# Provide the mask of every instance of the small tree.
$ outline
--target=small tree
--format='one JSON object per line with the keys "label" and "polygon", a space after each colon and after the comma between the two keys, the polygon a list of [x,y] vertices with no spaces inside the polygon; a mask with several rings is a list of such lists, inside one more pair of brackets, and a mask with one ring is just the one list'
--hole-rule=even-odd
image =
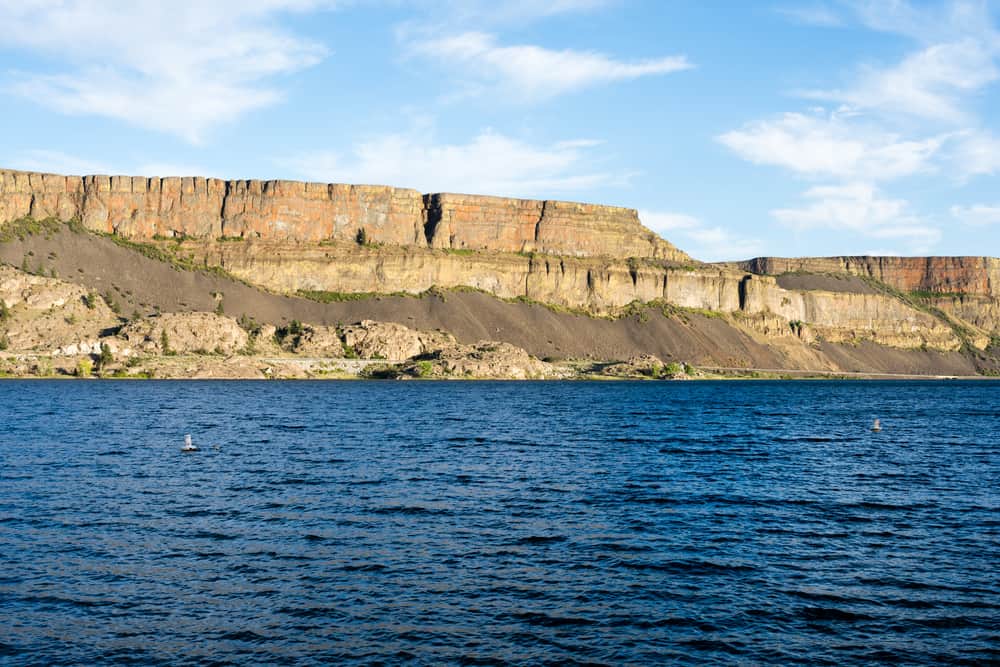
{"label": "small tree", "polygon": [[0,332],[0,351],[8,349],[10,343],[8,335],[4,332]]}
{"label": "small tree", "polygon": [[108,343],[102,341],[100,348],[100,353],[97,360],[96,367],[99,372],[114,361],[113,355]]}
{"label": "small tree", "polygon": [[5,321],[9,319],[10,315],[9,308],[4,300],[0,300],[0,321]]}
{"label": "small tree", "polygon": [[214,313],[217,315],[222,316],[226,313],[225,312],[222,300],[220,299],[217,303]]}
{"label": "small tree", "polygon": [[162,329],[161,334],[160,341],[161,353],[166,356],[172,354],[169,343],[169,338],[166,329]]}
{"label": "small tree", "polygon": [[83,297],[84,302],[87,308],[92,310],[96,308],[97,302],[98,297],[96,293],[90,292]]}

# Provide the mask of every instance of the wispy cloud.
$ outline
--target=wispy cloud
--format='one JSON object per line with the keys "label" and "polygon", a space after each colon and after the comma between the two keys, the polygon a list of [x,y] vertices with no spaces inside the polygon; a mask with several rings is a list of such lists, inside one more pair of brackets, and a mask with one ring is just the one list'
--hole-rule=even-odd
{"label": "wispy cloud", "polygon": [[950,210],[952,216],[961,223],[974,226],[1000,225],[1000,204],[989,205],[979,204],[968,206],[953,206]]}
{"label": "wispy cloud", "polygon": [[[835,182],[805,190],[802,204],[773,209],[772,218],[794,229],[830,229],[874,239],[889,239],[913,252],[925,252],[941,239],[941,229],[931,220],[913,211],[909,201],[884,195],[878,186],[927,173],[944,174],[952,185],[960,185],[972,177],[1000,173],[1000,143],[977,114],[977,98],[1000,79],[1000,39],[988,3],[957,0],[932,4],[892,0],[841,0],[835,17],[869,29],[892,33],[914,43],[910,51],[891,63],[861,63],[841,85],[795,93],[801,97],[835,103],[836,112],[795,112],[753,121],[716,138],[749,163],[781,167],[801,177]],[[823,2],[795,7],[789,18],[821,25],[829,18],[820,11],[834,6]],[[976,213],[965,209],[955,212],[956,217]]]}
{"label": "wispy cloud", "polygon": [[5,162],[5,166],[15,169],[27,171],[73,175],[82,175],[115,173],[115,169],[106,163],[81,158],[61,151],[41,149],[21,151]]}
{"label": "wispy cloud", "polygon": [[925,44],[941,43],[971,37],[980,41],[996,44],[1000,35],[996,30],[989,2],[981,0],[949,0],[933,3],[904,0],[848,0],[845,4],[851,8],[863,25],[871,29],[905,36]]}
{"label": "wispy cloud", "polygon": [[746,259],[759,254],[765,245],[761,240],[744,236],[725,227],[709,225],[697,217],[682,213],[647,210],[639,210],[640,221],[646,226],[703,261],[730,261]]}
{"label": "wispy cloud", "polygon": [[842,232],[852,232],[865,237],[880,239],[892,239],[907,243],[910,251],[916,253],[925,252],[940,239],[941,232],[927,220],[911,212],[908,201],[884,197],[874,185],[863,183],[852,183],[843,185],[818,186],[809,189],[802,195],[806,202],[803,207],[776,209],[771,212],[773,218],[780,223],[796,230],[830,229]]}
{"label": "wispy cloud", "polygon": [[325,151],[302,154],[285,161],[285,165],[303,177],[318,181],[390,184],[431,192],[443,191],[548,198],[564,193],[577,193],[604,185],[623,185],[629,176],[594,170],[592,149],[600,143],[590,140],[577,140],[544,145],[535,145],[486,129],[467,143],[436,143],[424,136],[419,137],[403,134],[386,135],[356,144],[348,154]]}
{"label": "wispy cloud", "polygon": [[930,169],[931,161],[946,138],[941,136],[908,141],[895,134],[849,122],[850,115],[818,113],[814,114],[786,113],[776,118],[751,122],[742,127],[719,136],[718,141],[752,163],[783,167],[804,176],[873,180],[891,180]]}
{"label": "wispy cloud", "polygon": [[992,47],[974,39],[965,39],[960,41],[934,45],[910,55],[897,65],[885,68],[865,66],[856,82],[849,88],[803,92],[805,97],[851,105],[858,108],[915,116],[952,123],[964,123],[969,121],[969,115],[964,109],[964,97],[997,80],[1000,74],[995,64],[997,53]]}
{"label": "wispy cloud", "polygon": [[951,144],[948,156],[954,173],[963,178],[1000,173],[1000,139],[989,131],[977,129],[971,129],[960,132],[956,136],[955,141]]}
{"label": "wispy cloud", "polygon": [[694,67],[684,55],[675,55],[632,61],[621,61],[600,52],[568,49],[555,50],[533,45],[501,45],[493,34],[471,31],[436,39],[414,41],[409,48],[410,53],[433,60],[447,68],[455,68],[460,77],[465,77],[469,89],[502,91],[505,98],[525,102],[537,101],[599,85],[682,71]]}
{"label": "wispy cloud", "polygon": [[813,26],[824,27],[840,27],[845,25],[845,20],[841,14],[825,4],[806,5],[778,7],[775,12],[796,23]]}
{"label": "wispy cloud", "polygon": [[122,120],[137,126],[171,133],[198,143],[210,129],[251,111],[280,102],[283,94],[272,79],[314,65],[327,54],[326,47],[281,28],[282,14],[317,9],[328,4],[315,0],[233,0],[118,3],[113,10],[97,0],[36,1],[32,2],[0,2],[0,46],[41,54],[59,63],[55,72],[20,71],[2,83],[7,91],[67,114],[93,114]]}
{"label": "wispy cloud", "polygon": [[520,23],[567,14],[591,12],[615,5],[620,4],[621,0],[549,0],[545,1],[533,0],[418,0],[414,3],[439,17],[447,17],[452,23],[475,24],[494,24],[515,22]]}

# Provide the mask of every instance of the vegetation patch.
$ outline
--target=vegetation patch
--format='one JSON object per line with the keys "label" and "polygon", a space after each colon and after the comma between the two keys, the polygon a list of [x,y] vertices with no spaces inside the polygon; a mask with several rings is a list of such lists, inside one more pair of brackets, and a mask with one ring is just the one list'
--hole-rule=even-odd
{"label": "vegetation patch", "polygon": [[0,226],[0,242],[9,242],[16,239],[22,241],[31,236],[42,236],[48,238],[57,233],[64,227],[64,223],[54,218],[49,218],[38,220],[28,217],[23,217]]}
{"label": "vegetation patch", "polygon": [[387,295],[370,292],[364,292],[350,293],[316,290],[303,290],[301,289],[297,291],[297,295],[303,298],[322,303],[331,303],[368,300]]}

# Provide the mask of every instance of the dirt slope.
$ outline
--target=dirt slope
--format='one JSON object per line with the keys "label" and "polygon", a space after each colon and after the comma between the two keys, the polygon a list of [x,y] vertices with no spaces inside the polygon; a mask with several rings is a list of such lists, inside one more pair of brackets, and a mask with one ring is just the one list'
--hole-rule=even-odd
{"label": "dirt slope", "polygon": [[542,306],[504,302],[482,293],[452,292],[439,296],[378,298],[322,304],[310,300],[268,293],[217,274],[179,269],[116,244],[109,239],[66,229],[47,236],[37,235],[0,243],[0,262],[60,277],[112,298],[123,317],[154,312],[214,311],[220,298],[226,314],[233,316],[244,314],[263,323],[280,324],[294,319],[319,324],[345,324],[367,319],[400,323],[412,328],[448,331],[464,344],[486,339],[509,342],[539,357],[621,360],[640,354],[652,354],[666,361],[677,360],[698,364],[739,367],[855,370],[864,365],[873,370],[943,374],[975,374],[975,366],[960,354],[894,350],[873,345],[856,347],[824,344],[817,349],[800,344],[794,338],[780,345],[741,330],[725,320],[687,312],[665,318],[659,311],[614,321],[556,312]]}

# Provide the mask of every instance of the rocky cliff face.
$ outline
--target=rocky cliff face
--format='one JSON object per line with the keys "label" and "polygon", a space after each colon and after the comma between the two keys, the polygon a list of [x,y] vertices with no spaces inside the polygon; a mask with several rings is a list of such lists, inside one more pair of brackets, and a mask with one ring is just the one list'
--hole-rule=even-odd
{"label": "rocky cliff face", "polygon": [[633,302],[661,302],[685,308],[739,314],[754,328],[773,337],[800,335],[837,342],[869,341],[906,349],[958,350],[963,343],[947,323],[888,294],[783,289],[772,276],[758,276],[718,267],[675,267],[608,259],[477,253],[465,254],[408,248],[359,248],[354,244],[337,244],[318,247],[256,243],[238,244],[221,242],[205,244],[186,244],[199,262],[223,266],[236,276],[280,293],[307,290],[336,292],[419,293],[429,289],[471,287],[508,299],[524,299],[608,315]]}
{"label": "rocky cliff face", "polygon": [[423,195],[415,190],[387,187],[276,181],[227,181],[192,177],[156,178],[118,176],[64,176],[0,170],[0,223],[28,216],[35,218],[80,219],[86,228],[141,240],[160,237],[239,238],[290,242],[353,241],[362,229],[368,242],[393,245],[506,252],[539,252],[575,256],[647,257],[689,263],[691,258],[641,225],[636,210],[587,204],[448,194]]}
{"label": "rocky cliff face", "polygon": [[874,278],[903,292],[925,292],[945,294],[965,294],[982,295],[1000,298],[1000,258],[986,257],[880,257],[859,256],[853,257],[799,258],[761,257],[732,265],[751,273],[777,275],[793,272],[828,273],[846,273]]}
{"label": "rocky cliff face", "polygon": [[[432,288],[475,288],[506,299],[525,299],[607,316],[634,302],[660,302],[677,307],[721,313],[774,342],[794,338],[809,345],[816,341],[854,344],[865,341],[898,348],[955,351],[971,346],[983,349],[1000,333],[1000,259],[968,257],[894,258],[889,257],[761,258],[740,263],[711,265],[697,263],[641,225],[635,210],[585,204],[452,194],[429,194],[399,188],[276,181],[226,181],[196,178],[71,177],[0,170],[0,224],[23,217],[79,219],[87,229],[158,244],[165,254],[185,259],[184,266],[219,266],[249,283],[277,292],[419,293]],[[850,276],[871,277],[910,296]],[[810,280],[792,279],[809,272]]]}

